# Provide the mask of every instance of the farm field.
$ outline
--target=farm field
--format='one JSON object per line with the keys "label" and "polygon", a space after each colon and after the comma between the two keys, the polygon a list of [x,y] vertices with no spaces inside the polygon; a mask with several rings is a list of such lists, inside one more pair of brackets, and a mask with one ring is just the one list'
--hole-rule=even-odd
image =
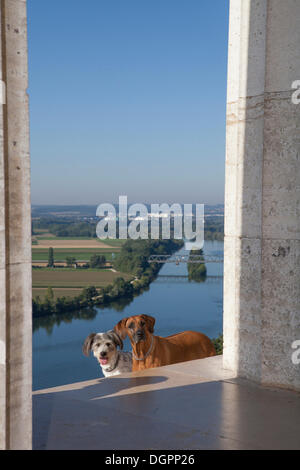
{"label": "farm field", "polygon": [[112,247],[120,247],[128,240],[118,239],[105,239],[103,240],[99,240],[103,243]]}
{"label": "farm field", "polygon": [[[79,295],[84,288],[92,285],[96,287],[103,287],[112,283],[118,277],[122,277],[126,280],[134,279],[132,275],[105,269],[91,270],[58,268],[48,269],[33,269],[32,273],[33,281],[33,297],[39,296],[44,297],[48,287],[53,288],[54,298],[61,297],[73,297]],[[93,254],[104,255],[108,262],[112,261],[119,253],[124,240],[109,240],[101,241],[96,238],[77,237],[61,238],[56,237],[45,231],[40,231],[34,238],[32,249],[32,259],[33,263],[43,262],[48,263],[49,249],[52,246],[54,253],[54,263],[65,262],[67,257],[71,257],[75,258],[77,262],[88,262]]]}
{"label": "farm field", "polygon": [[39,231],[39,233],[36,229],[36,235],[33,236],[33,238],[38,238],[40,237],[45,238],[49,238],[53,236],[50,232],[44,231]]}
{"label": "farm field", "polygon": [[84,288],[92,285],[96,287],[103,287],[113,282],[118,277],[122,277],[126,280],[133,279],[133,276],[125,273],[111,271],[107,269],[90,271],[91,270],[81,270],[63,269],[58,269],[41,270],[35,269],[32,271],[33,281],[33,288],[46,288],[51,287],[68,289],[69,288]]}
{"label": "farm field", "polygon": [[37,235],[34,237],[38,240],[78,240],[98,240],[97,238],[85,237],[57,237],[54,235],[50,233],[46,234]]}
{"label": "farm field", "polygon": [[[60,297],[72,298],[77,296],[81,294],[82,290],[81,288],[66,288],[68,289],[60,288],[53,288],[53,292],[54,298],[55,300]],[[46,288],[33,288],[32,293],[34,299],[38,296],[39,296],[41,300],[46,296],[47,290]]]}
{"label": "farm field", "polygon": [[51,247],[54,249],[57,248],[99,248],[109,250],[111,250],[111,246],[108,245],[95,238],[91,239],[79,238],[60,238],[52,237],[54,238],[46,237],[47,238],[41,237],[36,237],[37,242],[38,244],[33,246],[48,249]]}
{"label": "farm field", "polygon": [[[100,249],[76,248],[72,248],[60,249],[58,248],[54,249],[54,260],[58,262],[59,261],[65,261],[67,257],[74,257],[78,261],[89,261],[92,255],[95,254],[105,255],[106,259],[111,262],[112,258],[112,253],[117,253],[121,250],[116,247],[113,251],[110,247],[110,249]],[[32,261],[48,261],[48,248],[41,248],[35,245],[32,248]]]}

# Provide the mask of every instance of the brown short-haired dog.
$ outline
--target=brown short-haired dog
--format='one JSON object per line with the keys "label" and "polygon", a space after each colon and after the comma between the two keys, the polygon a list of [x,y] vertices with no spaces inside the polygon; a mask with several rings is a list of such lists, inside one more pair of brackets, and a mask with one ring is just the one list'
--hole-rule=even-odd
{"label": "brown short-haired dog", "polygon": [[202,333],[190,331],[186,331],[166,337],[155,336],[153,335],[155,320],[152,316],[146,315],[135,315],[121,320],[114,328],[114,329],[123,340],[128,335],[130,339],[132,347],[133,363],[132,371],[136,371],[156,367],[212,356],[216,355],[215,349],[210,339]]}

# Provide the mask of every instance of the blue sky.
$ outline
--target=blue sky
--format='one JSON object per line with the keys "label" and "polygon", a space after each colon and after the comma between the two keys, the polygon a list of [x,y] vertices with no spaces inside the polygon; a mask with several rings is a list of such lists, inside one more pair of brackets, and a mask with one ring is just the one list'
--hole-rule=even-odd
{"label": "blue sky", "polygon": [[224,196],[225,126],[228,22],[228,0],[74,0],[28,0],[29,84],[31,128],[32,184],[32,203],[37,204],[99,204],[103,202],[117,202],[119,195],[127,195],[130,202],[143,202],[222,203]]}

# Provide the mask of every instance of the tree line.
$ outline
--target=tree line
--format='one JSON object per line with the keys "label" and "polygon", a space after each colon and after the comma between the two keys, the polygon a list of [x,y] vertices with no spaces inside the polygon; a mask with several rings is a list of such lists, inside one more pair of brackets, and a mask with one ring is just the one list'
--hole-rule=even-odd
{"label": "tree line", "polygon": [[[198,263],[188,263],[188,279],[191,280],[198,282],[204,282],[206,278],[207,272],[207,271],[206,267],[204,263],[203,251],[202,249],[198,250],[194,249],[190,251],[190,257],[193,256],[193,261],[197,260],[201,261]],[[197,257],[195,260],[195,256],[197,256]],[[202,260],[203,262],[202,264],[201,262]]]}
{"label": "tree line", "polygon": [[[34,230],[39,229],[46,229],[55,236],[60,237],[85,237],[96,238],[96,228],[97,222],[92,220],[90,221],[72,222],[64,219],[60,220],[46,217],[38,220],[34,220],[32,224],[32,235],[42,235]],[[205,240],[215,240],[222,241],[224,238],[224,217],[206,217],[204,231]],[[174,230],[174,223],[171,219],[171,235]],[[149,233],[151,227],[149,221]],[[117,238],[118,236],[118,229],[117,231]]]}
{"label": "tree line", "polygon": [[[105,267],[107,261],[105,255],[95,253],[90,257],[90,261],[80,266],[80,268],[87,269],[87,268],[98,269]],[[47,267],[54,268],[55,264],[54,251],[52,247],[50,247],[48,251],[48,263]],[[70,268],[76,265],[77,261],[76,257],[72,256],[67,256],[66,259],[66,263],[68,268]]]}

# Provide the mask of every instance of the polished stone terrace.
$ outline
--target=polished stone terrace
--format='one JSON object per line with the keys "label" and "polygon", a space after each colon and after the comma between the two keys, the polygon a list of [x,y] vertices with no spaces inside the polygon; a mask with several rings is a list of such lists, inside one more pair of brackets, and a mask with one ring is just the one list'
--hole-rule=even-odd
{"label": "polished stone terrace", "polygon": [[105,449],[109,450],[138,449],[150,450],[157,449],[175,450],[192,449],[300,449],[300,393],[259,386],[244,380],[235,378],[232,373],[222,368],[222,357],[218,356],[144,371],[136,373],[78,383],[34,392],[33,396],[34,414],[34,449]]}

